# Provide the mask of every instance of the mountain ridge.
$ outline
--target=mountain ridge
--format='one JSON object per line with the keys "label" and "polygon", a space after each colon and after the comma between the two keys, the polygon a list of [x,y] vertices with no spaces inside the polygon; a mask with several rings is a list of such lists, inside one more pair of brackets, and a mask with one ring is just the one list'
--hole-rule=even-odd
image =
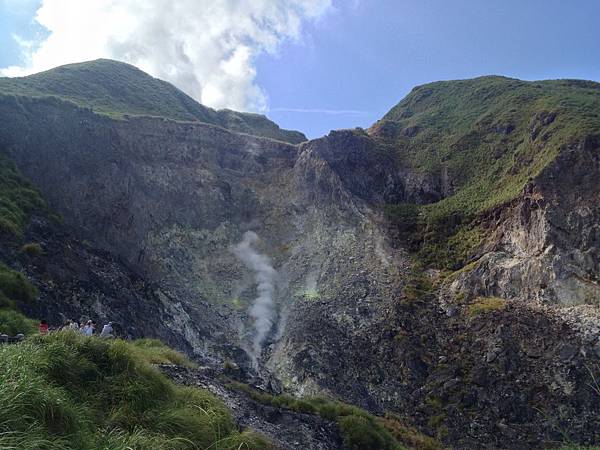
{"label": "mountain ridge", "polygon": [[277,125],[261,114],[236,112],[228,109],[216,110],[203,106],[169,83],[150,76],[134,66],[121,62],[105,59],[99,59],[88,62],[69,64],[25,77],[13,78],[0,78],[0,95],[39,97],[53,96],[61,100],[71,102],[81,107],[87,107],[98,113],[117,118],[123,118],[127,116],[151,116],[186,121],[198,121],[220,126],[232,130],[276,139],[296,144],[307,139],[301,132],[280,129]]}

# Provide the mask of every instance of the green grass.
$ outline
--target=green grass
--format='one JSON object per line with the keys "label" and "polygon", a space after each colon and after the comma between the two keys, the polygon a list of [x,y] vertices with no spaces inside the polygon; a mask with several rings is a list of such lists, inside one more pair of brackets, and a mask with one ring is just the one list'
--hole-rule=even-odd
{"label": "green grass", "polygon": [[230,387],[248,394],[251,398],[260,403],[308,414],[316,414],[326,419],[337,422],[344,440],[345,447],[354,450],[401,450],[407,448],[413,448],[419,450],[438,450],[443,448],[435,439],[426,436],[414,429],[403,425],[397,417],[389,416],[382,418],[373,416],[363,409],[337,401],[321,398],[311,398],[301,399],[287,395],[273,395],[254,389],[247,385],[236,382],[231,382]]}
{"label": "green grass", "polygon": [[434,292],[434,285],[431,279],[425,272],[421,264],[418,263],[413,265],[409,274],[406,279],[406,284],[403,291],[403,301],[407,303],[412,303],[422,301],[424,300]]}
{"label": "green grass", "polygon": [[527,82],[501,77],[482,77],[470,80],[439,82],[417,87],[372,128],[371,133],[384,149],[393,153],[399,162],[419,172],[441,174],[444,170],[453,182],[454,194],[438,202],[420,206],[397,205],[396,209],[388,208],[388,212],[401,225],[409,229],[418,223],[416,240],[421,244],[421,259],[429,265],[456,270],[467,263],[480,244],[483,233],[477,226],[477,219],[485,212],[517,197],[527,182],[540,174],[564,148],[579,143],[588,136],[600,134],[600,83],[566,80]]}
{"label": "green grass", "polygon": [[152,77],[131,65],[111,60],[101,59],[82,63],[66,65],[26,77],[18,78],[0,78],[0,101],[2,96],[37,98],[53,97],[113,118],[122,118],[126,115],[162,117],[182,121],[198,121],[224,127],[232,130],[298,144],[307,138],[300,132],[281,129],[263,115],[224,110],[216,111],[200,104],[171,84]]}
{"label": "green grass", "polygon": [[37,330],[37,322],[26,317],[15,309],[17,302],[28,304],[32,304],[36,301],[38,294],[37,288],[21,273],[11,269],[0,262],[0,334],[5,334],[12,336],[21,333],[27,335],[34,334]]}
{"label": "green grass", "polygon": [[0,262],[0,308],[5,307],[14,307],[17,302],[31,304],[36,300],[38,293],[37,288],[32,284],[28,280],[22,273],[11,269]]}
{"label": "green grass", "polygon": [[24,227],[31,212],[37,210],[45,210],[45,203],[41,196],[33,187],[30,182],[23,178],[11,161],[0,153],[0,233],[6,233],[14,235],[20,235]]}
{"label": "green grass", "polygon": [[147,361],[151,360],[139,348],[160,350],[160,346],[155,342],[138,345],[119,340],[105,340],[84,337],[74,332],[58,332],[29,339],[22,344],[0,346],[0,448],[47,450],[119,450],[130,448],[137,450],[236,449],[265,449],[270,447],[263,438],[253,433],[238,431],[226,407],[210,393],[201,389],[176,386]]}
{"label": "green grass", "polygon": [[415,450],[444,450],[442,444],[435,439],[431,437],[424,435],[414,428],[406,425],[396,416],[389,414],[383,419],[383,423],[387,430],[400,442]]}
{"label": "green grass", "polygon": [[16,310],[9,308],[0,308],[0,334],[5,334],[11,336],[15,336],[18,334],[31,335],[37,332],[37,321],[28,318]]}
{"label": "green grass", "polygon": [[136,355],[138,357],[151,364],[172,364],[187,367],[195,367],[197,366],[193,363],[182,354],[166,346],[158,339],[139,339],[132,342],[132,349]]}
{"label": "green grass", "polygon": [[36,301],[38,294],[37,288],[21,273],[11,269],[0,262],[0,334],[5,334],[12,336],[21,333],[27,335],[34,334],[37,330],[37,322],[26,317],[15,309],[18,302],[32,305]]}

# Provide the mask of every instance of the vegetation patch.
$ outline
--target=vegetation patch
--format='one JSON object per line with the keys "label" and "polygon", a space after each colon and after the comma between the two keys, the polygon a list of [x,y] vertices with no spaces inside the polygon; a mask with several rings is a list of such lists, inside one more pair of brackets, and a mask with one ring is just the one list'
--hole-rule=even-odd
{"label": "vegetation patch", "polygon": [[14,307],[17,302],[32,304],[37,299],[38,291],[36,287],[28,281],[25,275],[17,271],[11,269],[7,266],[1,263],[0,264],[0,308]]}
{"label": "vegetation patch", "polygon": [[44,254],[44,251],[42,247],[39,243],[25,243],[21,248],[21,252],[22,252],[31,257],[40,256]]}
{"label": "vegetation patch", "polygon": [[254,433],[238,431],[226,407],[210,393],[201,389],[176,386],[147,361],[155,359],[147,356],[151,349],[165,353],[156,342],[137,345],[118,340],[106,340],[84,337],[74,332],[59,332],[27,339],[23,344],[0,346],[0,447],[35,450],[121,450],[127,448],[141,450],[268,449],[269,443]]}
{"label": "vegetation patch", "polygon": [[0,154],[0,233],[6,233],[16,235],[20,235],[26,223],[30,213],[36,210],[45,210],[45,203],[40,195],[26,179],[19,173],[14,164],[4,155]]}
{"label": "vegetation patch", "polygon": [[444,450],[444,448],[440,442],[435,439],[420,432],[414,428],[406,425],[396,416],[389,414],[382,419],[382,423],[391,434],[400,442],[412,449],[419,450]]}
{"label": "vegetation patch", "polygon": [[507,305],[507,300],[497,297],[477,297],[474,302],[467,306],[466,312],[469,317],[473,317],[495,311],[500,311],[505,309]]}
{"label": "vegetation patch", "polygon": [[11,308],[0,308],[0,334],[5,334],[9,336],[15,336],[19,334],[29,335],[34,334],[37,330],[37,321],[28,318],[21,313]]}
{"label": "vegetation patch", "polygon": [[310,300],[316,300],[320,298],[320,295],[318,291],[314,289],[310,289],[303,292],[302,295],[305,299]]}
{"label": "vegetation patch", "polygon": [[432,229],[427,224],[423,244],[418,254],[420,260],[426,265],[454,270],[461,268],[475,257],[484,240],[485,234],[483,229],[478,225],[460,226],[452,230],[448,229],[442,231]]}
{"label": "vegetation patch", "polygon": [[415,263],[412,268],[411,272],[407,279],[406,284],[403,291],[404,295],[404,302],[411,303],[422,300],[433,293],[434,287],[432,281],[425,271],[421,264]]}
{"label": "vegetation patch", "polygon": [[11,336],[19,334],[29,335],[37,332],[37,322],[24,316],[24,315],[15,309],[17,302],[28,304],[32,304],[36,301],[38,294],[37,288],[21,273],[11,269],[0,262],[0,334],[5,334]]}
{"label": "vegetation patch", "polygon": [[309,414],[316,414],[326,419],[337,422],[343,437],[346,448],[354,450],[401,450],[407,448],[413,448],[419,450],[435,450],[443,448],[433,439],[428,437],[409,427],[404,426],[398,418],[390,415],[383,418],[373,416],[366,411],[355,406],[336,401],[318,397],[314,398],[299,399],[288,395],[272,395],[238,382],[231,382],[229,387],[246,393],[254,400],[263,404]]}
{"label": "vegetation patch", "polygon": [[[453,271],[459,269],[476,257],[484,241],[485,235],[484,229],[474,221],[472,217],[467,218],[456,215],[432,218],[427,212],[428,205],[403,204],[397,205],[388,204],[384,208],[388,219],[393,225],[398,234],[398,238],[402,240],[408,249],[415,253],[419,261],[425,266],[441,268]],[[468,221],[465,225],[464,221]]]}

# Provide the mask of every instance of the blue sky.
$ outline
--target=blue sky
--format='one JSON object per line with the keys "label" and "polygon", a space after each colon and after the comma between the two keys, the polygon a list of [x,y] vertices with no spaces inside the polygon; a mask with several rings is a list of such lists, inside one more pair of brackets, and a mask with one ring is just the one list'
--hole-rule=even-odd
{"label": "blue sky", "polygon": [[[466,78],[489,74],[499,74],[523,79],[580,78],[600,81],[600,25],[600,0],[396,0],[334,1],[334,9],[314,20],[305,21],[301,40],[283,39],[276,53],[260,52],[255,60],[256,84],[267,94],[269,108],[267,115],[283,127],[302,130],[310,137],[322,136],[332,129],[370,126],[416,85],[437,80]],[[38,3],[34,0],[0,0],[0,68],[21,63],[19,49],[11,35],[16,33],[27,39],[43,36],[45,31],[31,22]]]}

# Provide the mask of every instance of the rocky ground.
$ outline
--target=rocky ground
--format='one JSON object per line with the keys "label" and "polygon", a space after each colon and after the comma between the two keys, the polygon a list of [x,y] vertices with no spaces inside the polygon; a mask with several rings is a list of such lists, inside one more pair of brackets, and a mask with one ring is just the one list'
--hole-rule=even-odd
{"label": "rocky ground", "polygon": [[191,386],[197,386],[207,390],[222,400],[230,410],[238,426],[242,429],[248,428],[256,431],[267,437],[274,445],[274,450],[297,450],[301,449],[320,450],[338,450],[343,449],[342,439],[336,424],[315,415],[294,412],[288,409],[278,408],[262,404],[253,400],[245,393],[228,387],[226,379],[219,381],[216,368],[202,367],[194,369],[169,365],[160,365],[159,369],[176,383]]}

